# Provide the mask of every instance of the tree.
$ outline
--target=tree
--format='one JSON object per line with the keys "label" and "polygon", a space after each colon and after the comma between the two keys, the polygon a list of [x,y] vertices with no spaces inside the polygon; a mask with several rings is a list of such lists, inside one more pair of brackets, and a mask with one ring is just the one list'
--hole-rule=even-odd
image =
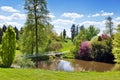
{"label": "tree", "polygon": [[79,31],[78,30],[79,25],[77,25],[76,29],[75,33],[76,31],[75,36],[77,36]]}
{"label": "tree", "polygon": [[75,35],[75,24],[73,24],[71,28],[71,38],[73,42]]}
{"label": "tree", "polygon": [[2,36],[3,34],[1,26],[0,29],[0,45],[2,41]]}
{"label": "tree", "polygon": [[80,25],[80,30],[86,29],[85,28],[83,24],[81,27]]}
{"label": "tree", "polygon": [[86,33],[87,33],[87,37],[86,35],[88,41],[89,41],[100,32],[100,30],[96,28],[92,25],[90,25],[87,30]]}
{"label": "tree", "polygon": [[7,28],[6,25],[3,25],[2,31],[5,32]]}
{"label": "tree", "polygon": [[80,32],[78,34],[75,38],[73,42],[74,42],[75,47],[72,52],[76,55],[78,54],[78,49],[79,51],[80,47],[81,42],[85,41],[89,41],[95,36],[99,33],[99,29],[97,29],[93,26],[91,26],[88,28],[84,28],[84,26],[81,26],[80,28]]}
{"label": "tree", "polygon": [[[28,10],[28,16],[27,21],[29,24],[32,20],[33,26],[35,27],[34,31],[35,29],[35,41],[36,51],[35,52],[37,56],[38,54],[38,45],[39,47],[38,43],[40,43],[37,41],[42,39],[38,39],[41,37],[38,35],[38,32],[40,32],[46,29],[43,28],[44,25],[42,25],[46,23],[46,19],[48,12],[46,4],[46,0],[25,0],[25,9]],[[42,29],[39,28],[40,26],[41,28]]]}
{"label": "tree", "polygon": [[113,47],[112,51],[115,57],[115,61],[120,64],[120,26],[119,24],[117,30],[116,28],[117,32],[117,33],[114,34],[114,40],[112,41],[113,43]]}
{"label": "tree", "polygon": [[1,56],[4,68],[5,67],[10,67],[13,61],[15,56],[16,44],[16,37],[14,29],[13,30],[12,26],[8,26],[8,27],[4,34],[2,38],[2,51]]}
{"label": "tree", "polygon": [[66,36],[66,30],[64,28],[63,33],[63,37],[65,40]]}
{"label": "tree", "polygon": [[109,16],[106,21],[106,33],[108,33],[112,38],[113,30],[113,25],[112,18]]}
{"label": "tree", "polygon": [[14,27],[14,28],[16,35],[16,40],[19,40],[19,31],[17,27]]}

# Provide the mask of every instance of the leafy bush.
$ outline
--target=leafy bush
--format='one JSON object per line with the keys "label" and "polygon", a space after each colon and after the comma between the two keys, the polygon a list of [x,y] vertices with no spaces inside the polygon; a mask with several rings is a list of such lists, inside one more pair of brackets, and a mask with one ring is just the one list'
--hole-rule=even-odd
{"label": "leafy bush", "polygon": [[[112,43],[111,38],[105,38],[104,39],[102,38],[101,40],[99,36],[97,41],[95,40],[96,41],[92,41],[92,56],[95,61],[106,62],[110,63],[113,62],[114,58],[113,54],[112,53]],[[99,40],[100,40],[100,41],[99,42]]]}
{"label": "leafy bush", "polygon": [[91,45],[89,41],[83,41],[80,46],[80,48],[76,57],[76,58],[84,60],[91,60]]}
{"label": "leafy bush", "polygon": [[15,65],[16,63],[16,65],[21,67],[22,68],[33,68],[34,66],[33,60],[32,62],[31,59],[24,58],[26,57],[24,56],[20,56],[16,57],[16,58],[14,62]]}
{"label": "leafy bush", "polygon": [[113,46],[113,50],[112,51],[115,57],[115,61],[120,64],[120,26],[119,24],[117,30],[116,28],[117,32],[117,33],[114,34]]}
{"label": "leafy bush", "polygon": [[53,51],[54,51],[58,50],[62,48],[62,43],[60,42],[52,41],[50,45],[48,46],[48,50]]}

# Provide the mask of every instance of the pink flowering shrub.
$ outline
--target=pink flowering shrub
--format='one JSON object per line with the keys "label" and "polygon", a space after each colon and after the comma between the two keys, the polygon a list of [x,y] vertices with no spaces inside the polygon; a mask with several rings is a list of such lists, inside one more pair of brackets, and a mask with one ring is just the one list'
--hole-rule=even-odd
{"label": "pink flowering shrub", "polygon": [[79,48],[78,53],[76,56],[76,58],[84,60],[91,60],[91,45],[89,41],[83,41],[80,46],[80,50]]}

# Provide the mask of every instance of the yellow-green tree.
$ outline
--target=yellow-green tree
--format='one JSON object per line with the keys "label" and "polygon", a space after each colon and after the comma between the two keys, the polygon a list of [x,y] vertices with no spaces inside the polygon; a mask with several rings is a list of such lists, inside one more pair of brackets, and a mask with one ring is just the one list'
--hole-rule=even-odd
{"label": "yellow-green tree", "polygon": [[113,46],[113,50],[112,51],[115,57],[115,61],[118,63],[120,63],[120,26],[119,24],[117,29],[116,29],[117,31],[118,32],[114,34]]}
{"label": "yellow-green tree", "polygon": [[2,51],[1,55],[2,61],[4,67],[10,67],[13,61],[15,56],[16,42],[16,35],[14,29],[13,30],[12,26],[8,26],[8,27],[4,34],[2,38]]}

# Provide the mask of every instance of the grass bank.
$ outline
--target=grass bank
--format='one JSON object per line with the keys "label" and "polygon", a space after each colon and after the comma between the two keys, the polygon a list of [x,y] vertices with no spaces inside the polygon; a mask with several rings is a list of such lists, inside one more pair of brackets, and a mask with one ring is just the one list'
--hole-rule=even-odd
{"label": "grass bank", "polygon": [[66,39],[63,43],[62,41],[63,48],[57,51],[64,52],[68,52],[72,49],[70,48],[74,48],[72,47],[74,46],[72,41],[70,40],[72,39]]}
{"label": "grass bank", "polygon": [[46,70],[34,69],[6,69],[0,68],[0,80],[120,80],[120,72],[67,72],[51,71]]}

